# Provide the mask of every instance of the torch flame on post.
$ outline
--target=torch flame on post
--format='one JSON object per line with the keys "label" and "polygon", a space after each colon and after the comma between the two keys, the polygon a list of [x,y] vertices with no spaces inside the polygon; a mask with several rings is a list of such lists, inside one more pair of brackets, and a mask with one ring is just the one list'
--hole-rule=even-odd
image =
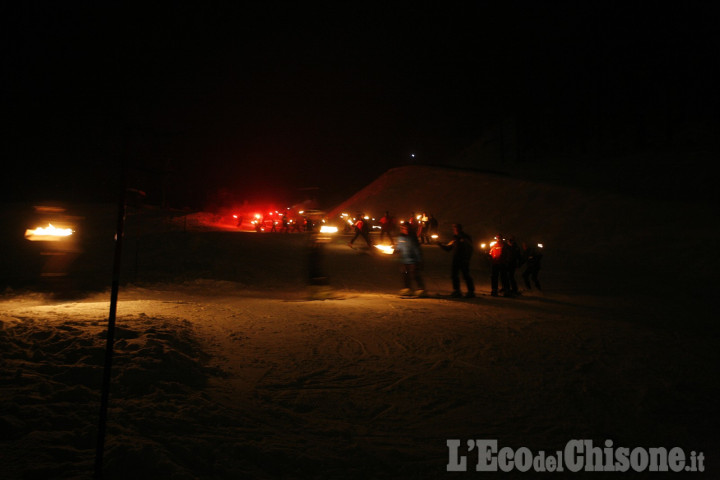
{"label": "torch flame on post", "polygon": [[67,237],[71,236],[74,231],[70,228],[58,228],[49,223],[47,227],[40,227],[33,229],[27,229],[25,233],[26,238],[31,241],[60,241]]}

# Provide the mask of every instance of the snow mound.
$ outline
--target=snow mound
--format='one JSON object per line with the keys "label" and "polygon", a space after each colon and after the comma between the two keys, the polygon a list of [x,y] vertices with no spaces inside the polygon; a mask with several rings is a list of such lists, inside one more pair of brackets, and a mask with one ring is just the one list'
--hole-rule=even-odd
{"label": "snow mound", "polygon": [[[696,255],[709,238],[717,236],[716,214],[709,205],[655,200],[601,190],[514,178],[506,175],[458,169],[427,166],[406,166],[392,169],[330,211],[327,216],[333,218],[345,213],[365,212],[380,217],[386,210],[399,219],[408,219],[411,213],[434,213],[446,235],[450,234],[452,223],[461,223],[476,241],[489,240],[498,233],[515,236],[518,241],[542,242],[550,253],[556,268],[607,275],[632,265],[635,273],[652,276],[658,271],[666,271],[681,284],[691,276],[709,274],[715,268],[703,257]],[[670,250],[676,255],[672,261],[667,261]]]}
{"label": "snow mound", "polygon": [[[96,438],[100,388],[105,350],[105,322],[86,317],[89,306],[67,304],[58,309],[26,306],[27,312],[35,311],[35,316],[19,314],[0,319],[0,381],[2,449],[19,461],[4,466],[4,478],[89,478]],[[176,318],[159,318],[140,314],[124,318],[116,330],[115,351],[107,450],[108,467],[125,462],[133,453],[143,456],[144,462],[130,462],[141,470],[132,473],[142,476],[155,470],[159,476],[182,470],[173,464],[177,454],[165,443],[157,440],[170,432],[192,432],[209,413],[209,402],[198,393],[204,388],[210,375],[219,373],[206,366],[209,358],[195,338],[192,324]],[[147,404],[156,406],[152,414],[147,415]],[[185,412],[188,416],[180,422],[177,412]],[[21,472],[12,469],[23,462],[25,467]],[[45,316],[37,318],[37,308],[46,312]],[[146,455],[149,447],[153,455]]]}

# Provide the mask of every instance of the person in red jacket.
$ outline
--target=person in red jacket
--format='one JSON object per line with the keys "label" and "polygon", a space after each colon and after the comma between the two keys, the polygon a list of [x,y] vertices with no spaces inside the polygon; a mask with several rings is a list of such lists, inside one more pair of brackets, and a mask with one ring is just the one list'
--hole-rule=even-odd
{"label": "person in red jacket", "polygon": [[395,228],[394,221],[395,223],[394,217],[390,216],[389,211],[386,211],[384,216],[380,220],[380,225],[381,229],[380,234],[380,243],[386,235],[393,247],[395,244],[393,237]]}
{"label": "person in red jacket", "polygon": [[504,296],[512,296],[508,279],[508,274],[509,248],[503,238],[499,233],[495,238],[495,242],[491,247],[488,253],[491,265],[491,296],[498,296],[498,279],[502,286]]}
{"label": "person in red jacket", "polygon": [[368,221],[364,219],[362,214],[357,214],[357,219],[354,226],[355,234],[351,241],[349,242],[349,246],[352,248],[355,240],[360,236],[362,236],[368,246],[372,248],[373,244],[369,237],[369,225]]}

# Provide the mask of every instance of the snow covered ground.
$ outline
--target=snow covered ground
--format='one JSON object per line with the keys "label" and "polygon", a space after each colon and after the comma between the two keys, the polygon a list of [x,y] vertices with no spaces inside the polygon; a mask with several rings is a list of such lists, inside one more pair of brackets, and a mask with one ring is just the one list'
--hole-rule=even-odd
{"label": "snow covered ground", "polygon": [[[449,439],[497,439],[500,445],[554,451],[572,439],[612,440],[616,446],[681,448],[705,453],[708,479],[718,475],[718,367],[720,361],[714,317],[703,297],[667,296],[667,290],[607,288],[614,280],[548,260],[541,276],[547,288],[510,299],[482,295],[472,300],[398,298],[400,283],[395,258],[346,247],[347,237],[338,237],[325,247],[324,265],[337,298],[311,301],[306,280],[309,235],[249,234],[226,228],[201,226],[156,211],[128,217],[118,315],[105,464],[106,478],[448,478],[479,475],[446,472]],[[82,255],[71,265],[69,283],[37,281],[42,260],[37,248],[25,246],[2,266],[7,288],[0,300],[0,455],[4,478],[86,478],[92,473],[107,318],[114,218],[110,213],[97,217],[88,211],[81,215],[95,237],[81,241]],[[425,277],[431,293],[449,293],[450,255],[433,246],[425,246]],[[487,266],[476,256],[472,265],[479,292],[490,290]],[[500,474],[499,478],[516,478],[517,472]]]}

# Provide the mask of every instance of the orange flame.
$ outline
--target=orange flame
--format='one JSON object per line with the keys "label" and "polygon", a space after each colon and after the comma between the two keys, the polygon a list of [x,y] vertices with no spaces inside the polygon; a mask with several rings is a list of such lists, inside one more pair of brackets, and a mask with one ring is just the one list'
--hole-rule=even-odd
{"label": "orange flame", "polygon": [[58,228],[49,223],[47,227],[40,227],[33,229],[27,229],[25,233],[26,238],[31,241],[60,241],[67,237],[71,236],[74,231],[70,228]]}
{"label": "orange flame", "polygon": [[393,254],[394,252],[394,248],[392,247],[393,246],[376,244],[375,247],[385,254]]}

